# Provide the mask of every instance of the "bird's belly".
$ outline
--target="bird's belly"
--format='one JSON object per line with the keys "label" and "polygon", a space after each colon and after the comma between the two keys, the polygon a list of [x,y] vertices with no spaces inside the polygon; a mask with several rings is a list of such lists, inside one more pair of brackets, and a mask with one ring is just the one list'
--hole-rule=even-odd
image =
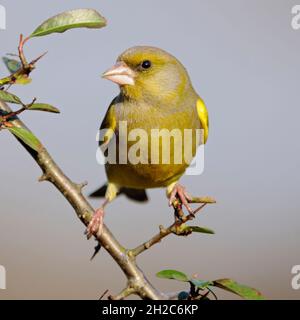
{"label": "bird's belly", "polygon": [[134,141],[127,139],[127,143],[121,142],[121,138],[117,136],[114,141],[111,141],[111,145],[115,145],[116,150],[114,159],[106,164],[106,172],[109,181],[119,185],[134,188],[149,188],[164,187],[177,180],[184,174],[185,170],[189,165],[195,154],[198,145],[195,129],[189,138],[183,137],[183,130],[178,130],[178,137],[176,133],[172,136],[158,137],[147,133],[147,139],[143,140],[142,136]]}
{"label": "bird's belly", "polygon": [[134,188],[139,189],[156,188],[168,186],[172,182],[178,180],[188,166],[185,164],[176,165],[158,164],[129,164],[107,164],[105,165],[107,176],[109,181],[122,186]]}

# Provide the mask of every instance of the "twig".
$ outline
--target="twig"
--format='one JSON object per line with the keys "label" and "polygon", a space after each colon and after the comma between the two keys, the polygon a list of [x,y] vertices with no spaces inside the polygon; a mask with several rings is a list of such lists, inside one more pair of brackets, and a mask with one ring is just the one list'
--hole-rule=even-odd
{"label": "twig", "polygon": [[18,49],[20,61],[21,61],[23,69],[25,69],[28,65],[28,64],[25,57],[23,49],[24,49],[25,42],[26,43],[29,39],[29,37],[24,38],[22,34],[20,36]]}
{"label": "twig", "polygon": [[[204,206],[210,203],[215,203],[214,199],[207,197],[202,198],[193,198],[192,203],[202,203],[202,205],[192,213],[187,215],[180,214],[180,219],[177,220],[171,225],[167,228],[162,227],[164,226],[159,226],[160,232],[147,241],[133,249],[129,251],[129,255],[136,257],[154,245],[160,242],[164,238],[172,233],[180,235],[180,227],[186,222],[190,220],[194,219],[196,213],[200,211]],[[174,201],[173,206],[175,212],[182,211],[181,205],[178,201]]]}
{"label": "twig", "polygon": [[27,110],[36,102],[36,98],[34,98],[31,103],[26,105],[22,103],[22,108],[18,109],[20,110],[14,111],[13,111],[2,116],[1,117],[1,121],[5,122],[10,119],[18,115]]}
{"label": "twig", "polygon": [[15,83],[20,77],[25,76],[29,76],[30,73],[35,69],[35,65],[41,58],[45,56],[46,52],[33,60],[29,63],[27,61],[24,54],[24,45],[30,38],[28,37],[23,39],[23,35],[20,35],[20,39],[19,46],[18,45],[19,58],[21,62],[21,68],[11,75],[4,78],[0,79],[0,87],[7,85],[11,85]]}

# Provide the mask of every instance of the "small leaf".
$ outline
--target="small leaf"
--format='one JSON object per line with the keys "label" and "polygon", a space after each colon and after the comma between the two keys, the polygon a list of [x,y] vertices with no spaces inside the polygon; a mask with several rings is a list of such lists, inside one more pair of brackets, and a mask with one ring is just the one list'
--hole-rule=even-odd
{"label": "small leaf", "polygon": [[186,236],[192,233],[192,231],[189,226],[188,226],[185,224],[181,224],[180,226],[176,226],[176,228],[174,232],[176,235],[185,236]]}
{"label": "small leaf", "polygon": [[20,104],[22,103],[20,99],[17,96],[6,91],[0,90],[0,99],[6,102],[11,103]]}
{"label": "small leaf", "polygon": [[157,277],[162,278],[168,279],[172,279],[180,281],[187,282],[189,281],[189,279],[186,274],[183,273],[179,271],[175,270],[162,270],[156,274]]}
{"label": "small leaf", "polygon": [[212,204],[216,203],[216,200],[214,198],[206,196],[202,197],[193,197],[191,201],[189,202],[192,203],[205,203]]}
{"label": "small leaf", "polygon": [[176,233],[176,235],[179,235],[186,236],[192,233],[193,232],[203,233],[208,234],[214,234],[214,231],[210,229],[205,227],[193,226],[189,226],[185,224],[182,224],[181,226],[177,228]]}
{"label": "small leaf", "polygon": [[66,11],[55,16],[50,18],[43,23],[32,33],[30,37],[36,37],[43,36],[54,33],[62,33],[70,29],[75,28],[84,28],[82,27],[91,28],[103,28],[106,24],[106,19],[99,14],[96,10],[90,9],[75,9],[77,10]]}
{"label": "small leaf", "polygon": [[20,61],[14,60],[16,59],[11,59],[6,57],[2,57],[3,61],[7,68],[10,73],[14,73],[20,69],[21,68],[21,64]]}
{"label": "small leaf", "polygon": [[209,281],[202,280],[198,279],[192,279],[194,278],[190,279],[190,281],[193,285],[197,287],[197,288],[204,289],[209,286],[213,285],[213,282]]}
{"label": "small leaf", "polygon": [[51,105],[43,103],[36,103],[34,104],[28,108],[28,110],[41,111],[43,111],[53,113],[60,113],[60,111],[55,107]]}
{"label": "small leaf", "polygon": [[183,291],[179,293],[178,296],[178,300],[187,300],[188,296],[189,298],[189,293],[185,291]]}
{"label": "small leaf", "polygon": [[261,293],[257,290],[244,285],[238,283],[231,279],[221,279],[213,281],[213,285],[238,295],[243,298],[249,300],[263,300],[264,298]]}
{"label": "small leaf", "polygon": [[195,226],[189,226],[188,228],[193,232],[203,233],[210,234],[215,234],[215,232],[214,231],[210,229],[205,227]]}
{"label": "small leaf", "polygon": [[8,128],[9,131],[31,148],[37,152],[40,146],[41,145],[39,140],[34,136],[34,134],[27,130],[23,128],[16,127],[15,127]]}

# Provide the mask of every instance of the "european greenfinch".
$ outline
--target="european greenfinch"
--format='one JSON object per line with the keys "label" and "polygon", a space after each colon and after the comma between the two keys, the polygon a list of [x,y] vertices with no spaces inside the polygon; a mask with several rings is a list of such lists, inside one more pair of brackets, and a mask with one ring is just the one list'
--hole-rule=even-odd
{"label": "european greenfinch", "polygon": [[[195,154],[199,143],[206,143],[208,135],[209,123],[207,110],[203,101],[195,91],[185,68],[174,56],[158,48],[146,46],[136,46],[127,50],[118,57],[116,64],[101,76],[119,85],[120,89],[119,95],[112,100],[100,128],[105,137],[100,142],[100,146],[104,153],[112,146],[116,146],[116,161],[107,162],[105,166],[108,182],[107,187],[103,187],[95,192],[91,196],[105,196],[105,200],[102,206],[96,210],[94,216],[87,229],[88,237],[101,232],[103,221],[105,205],[110,202],[120,193],[124,193],[130,198],[140,201],[147,200],[145,189],[150,188],[166,188],[170,206],[177,197],[188,211],[193,212],[189,205],[190,197],[183,186],[178,183]],[[181,148],[175,150],[175,139],[169,150],[170,156],[168,163],[162,161],[162,157],[158,152],[163,152],[164,147],[160,136],[157,150],[151,150],[152,144],[148,142],[153,140],[152,134],[154,129],[161,130],[175,131],[183,134],[187,128],[195,132],[200,129],[202,136],[201,141],[197,140],[194,132],[187,141],[192,145],[192,157],[187,161],[174,161]],[[128,138],[131,131],[142,129],[150,138],[139,141],[139,152],[144,151],[145,155],[141,156],[137,151],[138,158],[142,161],[120,161],[120,155],[125,144],[121,143],[121,126],[125,123],[127,127],[126,136],[126,149],[125,160],[129,159],[129,150],[135,142]],[[156,157],[156,162],[150,161],[150,155]]]}

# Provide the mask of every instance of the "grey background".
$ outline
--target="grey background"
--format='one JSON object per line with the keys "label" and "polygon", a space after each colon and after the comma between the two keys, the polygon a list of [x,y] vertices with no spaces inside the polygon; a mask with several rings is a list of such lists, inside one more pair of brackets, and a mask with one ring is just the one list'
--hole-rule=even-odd
{"label": "grey background", "polygon": [[[116,86],[100,78],[100,74],[111,65],[122,51],[133,45],[154,45],[169,51],[181,60],[188,70],[196,89],[206,102],[210,114],[211,130],[206,150],[205,172],[200,176],[183,177],[182,181],[193,195],[212,195],[218,200],[218,204],[207,208],[196,220],[198,224],[213,228],[217,234],[213,236],[196,234],[186,238],[171,237],[140,257],[139,263],[156,286],[167,291],[182,288],[181,284],[155,278],[155,273],[164,268],[175,268],[208,279],[229,277],[258,288],[269,298],[300,299],[300,292],[291,288],[291,267],[300,263],[299,236],[299,182],[299,66],[300,31],[291,29],[291,8],[297,2],[284,0],[176,1],[63,1],[1,1],[7,10],[7,31],[0,31],[1,53],[15,52],[19,33],[30,34],[37,25],[47,18],[61,11],[81,7],[90,7],[99,10],[109,21],[108,27],[101,30],[74,30],[67,33],[32,40],[26,47],[26,56],[33,58],[45,51],[50,51],[32,75],[33,83],[29,86],[15,88],[14,92],[29,102],[36,95],[41,102],[49,102],[59,107],[63,113],[59,116],[40,113],[26,113],[22,118],[46,145],[52,155],[70,177],[76,181],[89,180],[88,192],[105,181],[104,169],[96,163],[96,132],[108,105],[119,90]],[[115,294],[124,286],[125,278],[110,257],[103,250],[93,263],[89,261],[94,245],[93,241],[86,241],[83,235],[84,228],[62,196],[50,184],[37,182],[40,171],[30,157],[8,133],[0,132],[1,157],[0,262],[7,270],[7,291],[0,290],[0,299],[17,298],[86,298],[97,299],[106,288]],[[128,247],[133,247],[154,234],[160,224],[168,225],[173,218],[162,190],[151,190],[151,201],[146,205],[139,205],[120,197],[107,208],[106,222],[120,241]],[[3,76],[7,74],[4,66],[0,69]],[[224,299],[232,295],[221,294]],[[100,203],[93,200],[95,207]]]}

